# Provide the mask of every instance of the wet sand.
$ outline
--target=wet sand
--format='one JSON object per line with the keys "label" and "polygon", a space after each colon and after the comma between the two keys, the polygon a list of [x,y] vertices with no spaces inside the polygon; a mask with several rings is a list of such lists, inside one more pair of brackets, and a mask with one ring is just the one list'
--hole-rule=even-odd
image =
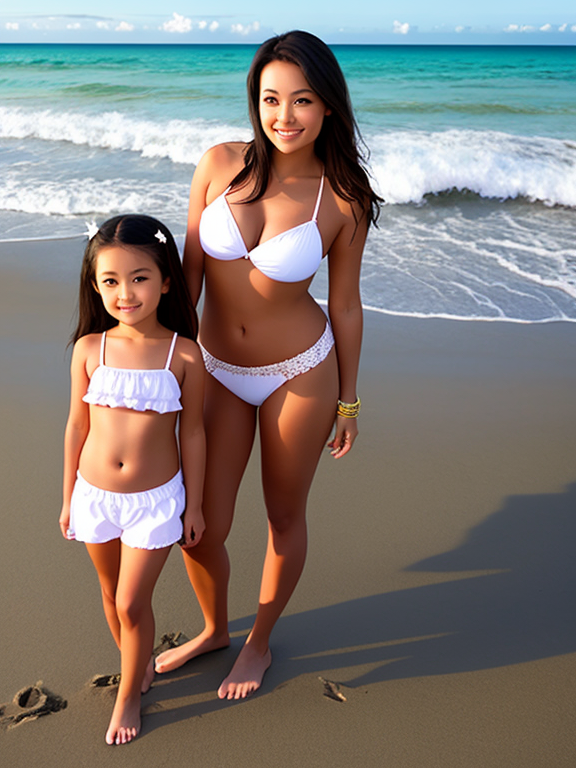
{"label": "wet sand", "polygon": [[[120,661],[104,621],[95,573],[81,544],[64,542],[59,533],[62,438],[68,403],[68,356],[65,347],[72,325],[82,241],[0,245],[0,391],[3,536],[0,541],[0,703],[9,704],[17,692],[38,682],[68,703],[66,708],[0,732],[0,766],[158,766],[200,764],[204,768],[386,766],[393,768],[552,768],[573,766],[576,752],[576,621],[573,608],[576,589],[576,324],[522,325],[419,320],[367,313],[360,387],[363,402],[360,437],[352,454],[336,464],[327,452],[320,465],[309,503],[310,547],[305,573],[273,637],[274,662],[259,694],[242,703],[220,702],[215,692],[249,629],[256,605],[266,529],[256,456],[252,459],[241,492],[229,548],[233,567],[230,594],[232,646],[158,679],[146,697],[142,734],[131,746],[107,747],[104,741],[115,689],[88,686],[93,675],[117,673]],[[155,593],[157,636],[179,630],[190,637],[201,628],[200,614],[176,549],[170,556]],[[346,700],[329,697],[325,680]]]}

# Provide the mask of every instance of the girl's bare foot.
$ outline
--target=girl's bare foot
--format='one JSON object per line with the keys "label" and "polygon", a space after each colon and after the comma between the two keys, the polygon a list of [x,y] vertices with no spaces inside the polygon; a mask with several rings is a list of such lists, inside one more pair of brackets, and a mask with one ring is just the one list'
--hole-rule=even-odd
{"label": "girl's bare foot", "polygon": [[117,745],[129,743],[137,736],[140,731],[141,725],[140,700],[140,696],[126,699],[118,695],[114,708],[108,730],[106,734],[106,742],[110,745]]}
{"label": "girl's bare foot", "polygon": [[155,672],[154,667],[154,660],[155,659],[151,658],[146,669],[142,683],[141,688],[141,693],[143,694],[147,693],[151,686],[154,676]]}
{"label": "girl's bare foot", "polygon": [[165,673],[178,668],[193,658],[208,652],[225,648],[229,646],[229,638],[228,633],[220,635],[214,635],[203,632],[195,638],[179,646],[170,649],[160,654],[155,661],[155,670],[159,673]]}
{"label": "girl's bare foot", "polygon": [[263,655],[253,648],[251,644],[247,641],[241,651],[229,675],[223,682],[218,690],[218,696],[222,699],[236,700],[245,698],[259,688],[265,673],[273,660],[269,647]]}

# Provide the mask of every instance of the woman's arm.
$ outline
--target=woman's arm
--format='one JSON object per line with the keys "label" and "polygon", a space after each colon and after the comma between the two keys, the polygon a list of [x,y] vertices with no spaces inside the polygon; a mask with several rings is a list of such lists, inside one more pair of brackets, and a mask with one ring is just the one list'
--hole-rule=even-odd
{"label": "woman's arm", "polygon": [[196,308],[201,293],[204,273],[204,254],[200,243],[199,234],[200,219],[205,206],[224,191],[230,182],[243,166],[243,151],[246,145],[239,143],[228,143],[214,146],[203,155],[194,172],[190,190],[187,229],[183,258],[183,267],[193,304]]}
{"label": "woman's arm", "polygon": [[205,526],[202,510],[203,489],[206,458],[206,446],[203,422],[204,381],[205,371],[201,353],[197,344],[188,339],[178,339],[178,350],[184,361],[184,375],[181,387],[181,402],[183,409],[180,414],[179,438],[182,470],[186,492],[186,507],[183,520],[184,532],[184,546],[195,546],[201,539]]}
{"label": "woman's arm", "polygon": [[89,379],[86,371],[87,349],[87,337],[83,337],[74,345],[71,364],[71,390],[69,414],[65,430],[64,449],[63,502],[59,522],[62,534],[66,539],[70,538],[68,534],[70,519],[70,503],[78,468],[80,455],[89,431],[89,405],[81,400],[87,390]]}
{"label": "woman's arm", "polygon": [[[367,220],[360,210],[355,210],[360,223],[354,220],[351,209],[345,223],[331,247],[328,258],[329,276],[329,289],[328,310],[335,339],[339,373],[339,399],[346,403],[354,403],[357,398],[357,381],[363,329],[363,317],[359,283],[360,277],[361,260],[367,233]],[[334,457],[339,458],[345,455],[351,448],[358,433],[357,419],[336,416],[336,434],[329,444]]]}

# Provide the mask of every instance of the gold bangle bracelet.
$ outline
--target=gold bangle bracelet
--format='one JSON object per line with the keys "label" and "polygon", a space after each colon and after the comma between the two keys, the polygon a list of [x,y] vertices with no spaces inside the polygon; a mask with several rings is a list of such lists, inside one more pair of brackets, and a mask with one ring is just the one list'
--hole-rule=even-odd
{"label": "gold bangle bracelet", "polygon": [[359,396],[354,403],[346,403],[338,399],[337,412],[336,410],[337,416],[341,416],[345,418],[349,418],[354,419],[358,417],[360,411],[361,403]]}

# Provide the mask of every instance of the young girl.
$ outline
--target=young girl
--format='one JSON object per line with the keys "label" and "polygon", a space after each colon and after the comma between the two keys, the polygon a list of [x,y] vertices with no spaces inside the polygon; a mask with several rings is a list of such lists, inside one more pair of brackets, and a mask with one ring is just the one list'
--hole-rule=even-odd
{"label": "young girl", "polygon": [[[181,539],[184,547],[195,547],[203,535],[202,494],[205,460],[205,440],[202,418],[204,371],[201,353],[196,343],[197,321],[183,276],[180,260],[172,235],[158,220],[146,216],[128,215],[115,217],[103,224],[87,246],[81,272],[78,326],[72,338],[74,345],[71,367],[71,406],[65,434],[63,504],[59,522],[64,538],[84,541],[98,575],[107,622],[121,653],[121,681],[106,738],[107,744],[124,744],[136,737],[140,729],[140,698],[150,687],[154,673],[151,659],[154,639],[152,592],[172,545]],[[179,442],[174,432],[179,413]]]}
{"label": "young girl", "polygon": [[[334,422],[337,428],[329,446],[335,459],[346,455],[355,440],[360,406],[356,386],[362,331],[362,308],[359,290],[360,264],[367,232],[378,213],[379,199],[371,187],[358,150],[356,127],[345,80],[332,51],[319,38],[300,30],[267,40],[256,53],[248,77],[249,110],[255,138],[249,143],[224,143],[209,150],[200,161],[192,180],[184,268],[194,303],[205,288],[201,335],[204,360],[208,371],[205,401],[207,461],[204,501],[207,529],[200,546],[184,551],[185,564],[205,616],[205,629],[198,637],[157,657],[156,670],[163,673],[202,653],[228,645],[227,596],[229,565],[225,544],[232,522],[236,497],[259,423],[263,488],[268,518],[268,541],[255,624],[231,672],[219,688],[219,697],[238,700],[257,690],[271,661],[269,635],[295,588],[303,568],[306,554],[306,502],[316,468]],[[324,255],[329,269],[328,318],[307,290]]]}

